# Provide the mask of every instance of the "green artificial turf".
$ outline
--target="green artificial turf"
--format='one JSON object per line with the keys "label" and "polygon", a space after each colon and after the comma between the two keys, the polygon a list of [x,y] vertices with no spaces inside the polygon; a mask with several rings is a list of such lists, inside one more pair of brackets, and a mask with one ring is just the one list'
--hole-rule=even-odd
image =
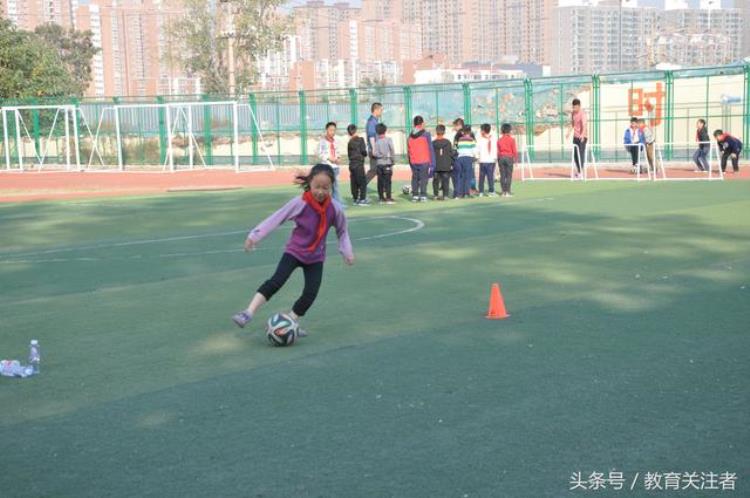
{"label": "green artificial turf", "polygon": [[[357,262],[349,269],[337,254],[332,232],[321,294],[304,322],[311,335],[285,350],[267,346],[261,330],[268,315],[289,308],[301,289],[301,275],[295,275],[246,332],[236,329],[229,319],[273,271],[290,228],[280,229],[251,254],[241,252],[244,231],[282,205],[295,191],[279,189],[0,206],[0,357],[25,359],[30,338],[38,338],[43,351],[42,375],[27,380],[0,378],[0,496],[6,497],[480,497],[649,496],[640,481],[633,491],[569,492],[571,474],[622,471],[629,480],[646,472],[737,472],[736,496],[750,496],[750,388],[750,182],[649,184],[561,182],[517,185],[515,198],[348,209]],[[484,320],[491,283],[500,281],[511,318],[505,321]],[[684,496],[715,496],[721,492],[672,492]]]}

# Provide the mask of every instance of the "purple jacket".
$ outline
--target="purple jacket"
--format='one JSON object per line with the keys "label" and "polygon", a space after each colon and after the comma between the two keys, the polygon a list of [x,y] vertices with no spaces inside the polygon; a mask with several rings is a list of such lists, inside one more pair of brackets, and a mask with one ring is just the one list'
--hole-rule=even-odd
{"label": "purple jacket", "polygon": [[[305,264],[310,264],[324,261],[326,256],[326,236],[312,253],[307,249],[315,241],[319,222],[319,215],[299,196],[292,199],[284,206],[266,219],[249,232],[248,237],[257,244],[286,221],[293,220],[296,225],[285,247],[285,252],[289,253]],[[337,202],[332,200],[326,212],[328,219],[328,228],[335,226],[339,242],[339,253],[348,258],[353,258],[353,251],[348,231],[347,222],[342,206]]]}

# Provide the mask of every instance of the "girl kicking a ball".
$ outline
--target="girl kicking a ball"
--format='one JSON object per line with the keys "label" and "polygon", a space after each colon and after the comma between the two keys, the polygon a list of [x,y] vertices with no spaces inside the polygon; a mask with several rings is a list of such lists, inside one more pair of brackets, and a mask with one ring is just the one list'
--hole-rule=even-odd
{"label": "girl kicking a ball", "polygon": [[[339,242],[339,251],[348,265],[353,265],[354,257],[343,207],[331,197],[335,176],[332,166],[325,164],[316,164],[306,176],[297,176],[296,181],[304,190],[303,195],[295,198],[250,231],[244,245],[246,251],[251,251],[267,236],[285,222],[293,219],[296,225],[287,244],[274,275],[262,284],[246,309],[234,315],[232,319],[241,329],[249,323],[259,308],[272,298],[284,285],[295,269],[301,267],[304,274],[304,288],[301,296],[295,303],[289,315],[296,321],[307,313],[315,300],[322,282],[323,266],[326,255],[326,237],[331,226],[335,226]],[[300,331],[300,336],[307,335]]]}

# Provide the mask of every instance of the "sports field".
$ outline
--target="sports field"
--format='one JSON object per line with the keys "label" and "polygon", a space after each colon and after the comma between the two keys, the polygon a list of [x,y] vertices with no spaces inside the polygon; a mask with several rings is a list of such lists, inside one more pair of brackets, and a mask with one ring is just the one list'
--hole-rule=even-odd
{"label": "sports field", "polygon": [[[291,348],[270,348],[260,329],[272,312],[288,309],[302,287],[298,273],[247,330],[241,332],[229,320],[274,269],[290,227],[279,230],[250,255],[241,251],[245,231],[298,193],[292,187],[0,205],[0,357],[25,359],[30,338],[40,339],[43,374],[27,380],[0,378],[0,497],[372,497],[750,496],[750,386],[750,181],[705,183],[544,183],[515,185],[516,197],[348,209],[357,264],[347,268],[336,253],[332,232],[321,295],[303,324],[311,333]],[[644,491],[645,472],[737,473],[736,491]],[[622,491],[570,491],[571,474],[622,471],[627,481]],[[503,322],[484,319],[491,283],[500,282],[511,317]]]}

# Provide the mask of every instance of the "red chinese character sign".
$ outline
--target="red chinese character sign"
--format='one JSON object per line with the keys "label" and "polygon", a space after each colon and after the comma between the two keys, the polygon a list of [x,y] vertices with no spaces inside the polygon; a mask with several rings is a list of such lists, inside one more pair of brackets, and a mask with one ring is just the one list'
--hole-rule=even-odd
{"label": "red chinese character sign", "polygon": [[650,121],[651,127],[659,126],[663,120],[663,108],[665,96],[663,83],[657,81],[654,91],[647,91],[643,88],[633,88],[628,91],[629,115],[639,117],[646,115]]}

